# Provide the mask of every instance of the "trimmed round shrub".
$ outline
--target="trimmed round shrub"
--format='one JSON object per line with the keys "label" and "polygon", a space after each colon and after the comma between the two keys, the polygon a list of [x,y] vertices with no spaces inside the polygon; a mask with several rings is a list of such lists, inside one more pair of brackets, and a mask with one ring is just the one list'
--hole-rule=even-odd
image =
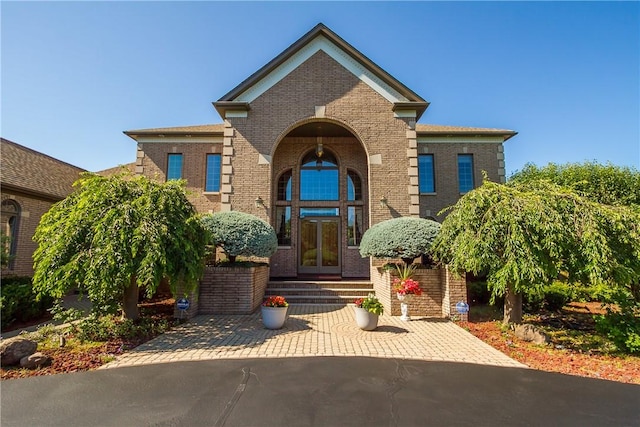
{"label": "trimmed round shrub", "polygon": [[277,236],[272,226],[254,215],[235,211],[230,211],[204,215],[201,219],[203,226],[210,232],[211,238],[210,243],[222,249],[229,258],[229,262],[235,262],[236,257],[240,255],[245,256],[269,257],[277,250]]}
{"label": "trimmed round shrub", "polygon": [[400,258],[406,263],[410,263],[418,256],[429,253],[432,244],[440,229],[440,224],[431,220],[412,217],[400,217],[384,221],[374,225],[365,232],[360,243],[360,253],[362,257],[391,258]]}

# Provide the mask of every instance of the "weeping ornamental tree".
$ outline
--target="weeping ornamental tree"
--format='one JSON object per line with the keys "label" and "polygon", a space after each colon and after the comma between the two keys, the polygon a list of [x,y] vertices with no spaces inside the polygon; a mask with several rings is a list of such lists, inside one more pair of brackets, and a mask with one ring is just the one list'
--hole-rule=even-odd
{"label": "weeping ornamental tree", "polygon": [[229,211],[204,215],[201,219],[202,225],[208,230],[210,237],[209,243],[222,249],[231,263],[235,262],[237,256],[252,256],[268,258],[277,250],[277,236],[272,226],[254,215],[236,211]]}
{"label": "weeping ornamental tree", "polygon": [[70,196],[53,206],[41,219],[34,236],[38,246],[34,254],[34,291],[60,298],[76,285],[85,292],[97,311],[118,302],[125,318],[135,319],[139,317],[137,303],[140,288],[144,289],[147,295],[153,295],[163,278],[168,278],[173,293],[194,291],[202,271],[206,238],[206,232],[196,217],[195,209],[187,199],[182,181],[157,182],[141,176],[121,175],[107,177],[86,173],[73,185],[77,188]]}
{"label": "weeping ornamental tree", "polygon": [[359,250],[362,257],[390,258],[401,258],[407,264],[411,264],[416,257],[430,252],[431,246],[440,229],[440,224],[431,220],[412,217],[399,217],[380,222],[369,228],[362,237]]}
{"label": "weeping ornamental tree", "polygon": [[601,204],[580,196],[573,191],[544,181],[507,185],[496,184],[485,180],[482,186],[466,194],[451,208],[434,243],[433,250],[435,257],[460,273],[487,274],[487,283],[494,296],[505,295],[504,322],[520,323],[522,319],[522,292],[527,288],[551,283],[561,272],[568,275],[569,282],[598,283],[629,288],[640,279],[640,212],[634,208]]}

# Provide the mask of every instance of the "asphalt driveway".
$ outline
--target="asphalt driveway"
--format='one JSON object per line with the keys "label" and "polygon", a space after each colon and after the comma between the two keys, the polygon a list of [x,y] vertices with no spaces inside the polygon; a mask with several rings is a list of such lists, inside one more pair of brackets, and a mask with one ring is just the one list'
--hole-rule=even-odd
{"label": "asphalt driveway", "polygon": [[2,385],[1,426],[17,426],[388,426],[525,426],[635,426],[640,425],[640,386],[537,371],[526,369],[459,363],[355,357],[303,357],[305,358],[219,360],[147,365],[54,376],[4,381]]}

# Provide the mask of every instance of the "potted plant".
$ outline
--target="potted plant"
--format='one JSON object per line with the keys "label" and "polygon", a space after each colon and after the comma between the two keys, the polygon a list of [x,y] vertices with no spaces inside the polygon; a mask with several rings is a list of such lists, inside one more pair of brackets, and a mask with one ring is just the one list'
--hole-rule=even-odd
{"label": "potted plant", "polygon": [[262,319],[265,327],[269,329],[278,329],[282,328],[286,320],[288,304],[284,297],[280,296],[270,296],[262,303],[261,308]]}
{"label": "potted plant", "polygon": [[376,329],[379,315],[382,315],[384,310],[382,303],[377,298],[374,294],[370,293],[366,298],[360,298],[355,300],[355,319],[359,328],[363,330],[370,331]]}
{"label": "potted plant", "polygon": [[407,321],[411,318],[408,313],[408,303],[412,300],[413,296],[418,296],[422,294],[422,289],[421,289],[418,281],[412,279],[415,269],[414,265],[405,265],[401,266],[396,266],[398,277],[393,280],[393,288],[396,293],[398,299],[401,303],[401,320]]}

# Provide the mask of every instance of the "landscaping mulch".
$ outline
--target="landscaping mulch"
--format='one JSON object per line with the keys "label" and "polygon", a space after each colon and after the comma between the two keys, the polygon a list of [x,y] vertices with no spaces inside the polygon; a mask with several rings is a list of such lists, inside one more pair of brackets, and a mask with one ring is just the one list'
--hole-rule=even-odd
{"label": "landscaping mulch", "polygon": [[[1,380],[84,371],[95,369],[111,361],[117,356],[142,344],[156,337],[158,335],[149,335],[132,339],[116,339],[101,343],[95,343],[95,345],[79,346],[80,348],[61,347],[55,348],[37,349],[41,352],[53,358],[51,366],[32,370],[16,367],[0,368],[0,376]],[[141,314],[145,316],[151,316],[159,320],[163,319],[173,321],[173,309],[175,301],[172,297],[161,296],[143,302],[139,305]]]}
{"label": "landscaping mulch", "polygon": [[[534,316],[530,315],[525,317],[525,322],[540,327],[551,336],[551,343],[547,345],[538,345],[518,339],[510,329],[506,329],[502,326],[499,313],[491,310],[482,310],[480,315],[473,316],[474,308],[470,310],[472,314],[469,322],[457,322],[460,326],[466,329],[472,334],[503,353],[533,369],[635,384],[640,384],[640,357],[624,355],[603,351],[601,347],[591,348],[581,342],[574,342],[563,333],[569,330],[580,331],[584,333],[592,333],[595,329],[593,314],[603,314],[600,303],[571,303],[560,312],[542,312]],[[556,336],[553,331],[561,332]]]}

